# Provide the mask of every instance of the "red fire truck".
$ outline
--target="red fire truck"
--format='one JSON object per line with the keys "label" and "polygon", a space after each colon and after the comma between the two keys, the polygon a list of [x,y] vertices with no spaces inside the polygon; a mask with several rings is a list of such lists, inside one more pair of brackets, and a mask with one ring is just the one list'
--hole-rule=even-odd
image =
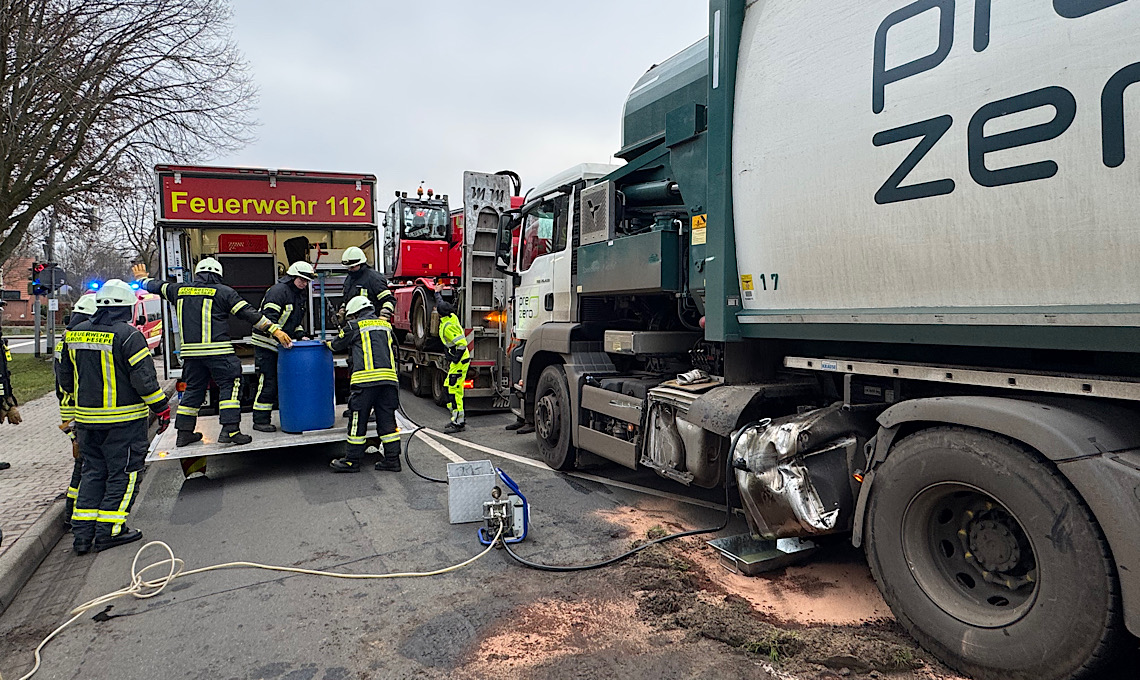
{"label": "red fire truck", "polygon": [[450,211],[448,197],[420,187],[414,196],[399,191],[384,216],[384,269],[397,302],[393,324],[399,344],[400,373],[407,379],[414,394],[432,398],[442,406],[447,396],[444,381],[448,366],[438,334],[439,317],[435,307],[436,294],[454,304],[465,328],[472,359],[465,386],[465,403],[468,411],[507,408],[509,395],[506,359],[510,334],[507,310],[510,298],[511,281],[495,268],[494,259],[498,220],[502,214],[521,205],[519,177],[513,172],[488,173],[464,173],[464,208]]}

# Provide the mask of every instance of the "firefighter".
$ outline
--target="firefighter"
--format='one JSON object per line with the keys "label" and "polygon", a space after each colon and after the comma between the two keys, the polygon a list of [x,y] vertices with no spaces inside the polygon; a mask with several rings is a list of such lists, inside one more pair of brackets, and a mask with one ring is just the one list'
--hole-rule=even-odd
{"label": "firefighter", "polygon": [[[307,317],[308,285],[317,277],[312,265],[304,261],[298,261],[291,265],[284,276],[266,292],[261,305],[261,311],[268,320],[278,325],[295,341],[305,337],[304,321]],[[258,377],[258,386],[253,407],[253,429],[262,432],[275,432],[278,428],[271,423],[272,410],[277,399],[277,363],[278,341],[266,331],[254,329],[251,340],[255,348],[255,366]]]}
{"label": "firefighter", "polygon": [[[56,392],[62,421],[60,428],[71,440],[74,463],[72,475],[66,494],[66,502],[64,524],[69,526],[81,479],[82,463],[75,428],[75,406],[70,393],[62,389],[60,380],[63,343],[56,344],[53,365],[56,383]],[[67,323],[66,330],[72,330],[81,323],[90,319],[97,311],[94,292],[82,295],[74,306]]]}
{"label": "firefighter", "polygon": [[[0,424],[6,421],[16,426],[22,421],[17,402],[11,383],[9,367],[12,358],[6,342],[0,333]],[[0,471],[11,467],[10,463],[0,461]],[[6,301],[0,300],[0,311],[6,305]]]}
{"label": "firefighter", "polygon": [[66,332],[61,356],[60,379],[61,390],[71,395],[83,468],[81,483],[72,516],[73,544],[78,554],[102,550],[139,540],[142,532],[126,527],[126,521],[136,494],[138,473],[142,470],[149,445],[147,437],[148,413],[153,412],[159,419],[161,432],[169,423],[168,398],[159,386],[153,360],[145,338],[130,323],[137,293],[126,282],[111,278],[96,293],[97,310],[94,316]]}
{"label": "firefighter", "polygon": [[335,353],[351,349],[353,370],[350,378],[349,419],[346,456],[329,462],[335,472],[358,472],[365,452],[367,425],[371,412],[375,412],[378,433],[383,446],[383,457],[375,466],[376,470],[397,472],[401,471],[399,434],[394,414],[399,407],[399,386],[391,340],[392,329],[388,320],[376,317],[374,305],[365,295],[350,299],[346,307],[348,322],[337,338],[327,344]]}
{"label": "firefighter", "polygon": [[230,340],[227,320],[232,315],[249,322],[256,330],[267,331],[285,348],[292,347],[292,340],[288,334],[253,308],[231,288],[222,283],[223,266],[213,257],[206,257],[196,265],[194,281],[186,285],[147,278],[146,265],[136,264],[132,269],[135,276],[149,292],[160,295],[175,306],[182,340],[180,351],[186,388],[178,407],[175,422],[177,433],[176,446],[181,447],[201,441],[202,434],[195,431],[199,409],[204,402],[211,377],[219,388],[219,418],[221,430],[218,443],[249,444],[253,439],[240,431],[240,404],[238,396],[241,366]]}
{"label": "firefighter", "polygon": [[358,247],[349,247],[343,252],[341,263],[350,270],[343,284],[344,295],[342,299],[344,305],[355,298],[362,295],[368,298],[380,317],[390,321],[395,311],[395,297],[388,288],[388,283],[383,274],[371,268],[362,249]]}
{"label": "firefighter", "polygon": [[443,300],[437,295],[437,309],[440,317],[439,336],[445,347],[445,351],[449,361],[449,368],[446,380],[446,387],[449,393],[448,405],[451,413],[451,420],[444,429],[445,434],[459,432],[465,430],[465,417],[463,407],[463,394],[466,375],[470,361],[464,329],[455,313],[455,309],[452,303]]}

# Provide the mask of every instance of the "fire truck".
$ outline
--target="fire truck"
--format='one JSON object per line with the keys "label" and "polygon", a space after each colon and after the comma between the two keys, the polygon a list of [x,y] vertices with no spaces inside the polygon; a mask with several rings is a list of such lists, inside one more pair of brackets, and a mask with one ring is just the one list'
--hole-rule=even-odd
{"label": "fire truck", "polygon": [[498,217],[521,205],[519,176],[509,171],[494,173],[464,172],[463,209],[449,210],[449,197],[420,186],[413,197],[399,190],[384,215],[383,269],[397,301],[393,325],[399,346],[398,359],[401,374],[416,396],[432,398],[439,406],[445,404],[448,395],[443,383],[449,366],[438,335],[439,317],[436,307],[436,296],[453,304],[464,327],[472,359],[465,384],[465,405],[471,411],[508,408],[510,390],[506,367],[510,332],[508,321],[511,280],[494,267]]}

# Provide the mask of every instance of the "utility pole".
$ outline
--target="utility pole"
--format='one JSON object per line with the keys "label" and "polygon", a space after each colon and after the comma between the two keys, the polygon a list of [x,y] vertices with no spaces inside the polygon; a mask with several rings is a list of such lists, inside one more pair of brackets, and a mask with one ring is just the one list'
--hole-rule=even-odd
{"label": "utility pole", "polygon": [[51,279],[49,285],[49,295],[47,325],[47,352],[50,356],[54,356],[54,352],[56,340],[55,331],[55,316],[58,309],[58,304],[55,268],[51,265],[55,264],[54,253],[54,243],[58,217],[56,211],[53,207],[49,215],[49,225],[48,234],[45,246],[45,254],[50,267],[49,272]]}

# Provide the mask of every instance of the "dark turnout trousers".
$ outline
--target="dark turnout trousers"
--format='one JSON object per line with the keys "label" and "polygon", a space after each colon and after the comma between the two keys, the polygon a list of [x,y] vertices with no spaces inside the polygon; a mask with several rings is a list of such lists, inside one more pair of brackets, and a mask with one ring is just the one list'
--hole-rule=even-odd
{"label": "dark turnout trousers", "polygon": [[194,431],[199,410],[205,400],[211,376],[219,389],[219,419],[223,430],[235,430],[240,423],[241,416],[238,396],[239,380],[241,376],[241,364],[237,356],[233,354],[215,356],[189,357],[184,360],[183,377],[186,383],[186,388],[178,407],[175,422],[175,428],[180,431]]}
{"label": "dark turnout trousers", "polygon": [[148,448],[146,417],[101,429],[94,429],[80,425],[77,434],[83,465],[82,477],[72,516],[73,539],[77,546],[90,543],[97,538],[118,536],[125,524],[136,494],[138,474],[143,468]]}
{"label": "dark turnout trousers", "polygon": [[278,355],[275,351],[255,346],[255,368],[258,375],[258,386],[253,407],[253,423],[258,424],[270,424],[272,411],[277,400],[278,388]]}
{"label": "dark turnout trousers", "polygon": [[358,463],[363,459],[367,438],[367,425],[371,413],[375,411],[378,432],[386,454],[393,450],[399,453],[399,435],[394,414],[399,407],[399,385],[385,384],[379,386],[355,387],[351,389],[348,404],[350,412],[346,456],[348,460]]}

